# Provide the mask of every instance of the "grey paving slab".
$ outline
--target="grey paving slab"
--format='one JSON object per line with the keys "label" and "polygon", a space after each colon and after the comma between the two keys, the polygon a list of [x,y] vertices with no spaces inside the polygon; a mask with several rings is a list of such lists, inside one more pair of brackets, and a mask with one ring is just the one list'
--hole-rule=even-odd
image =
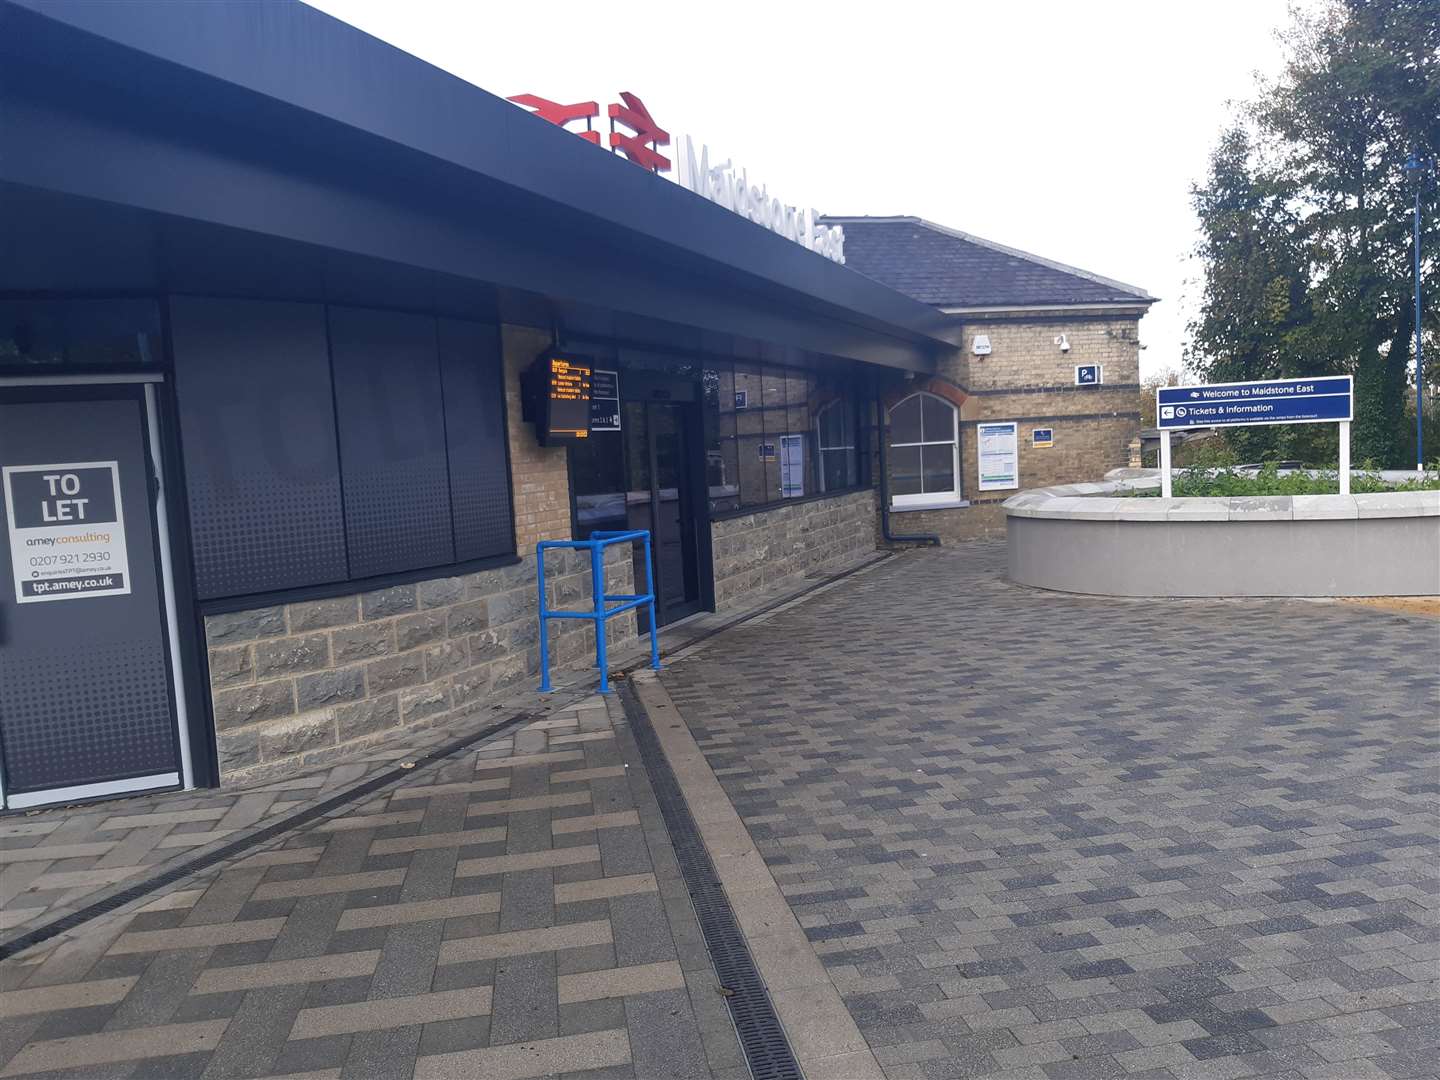
{"label": "grey paving slab", "polygon": [[709,1077],[710,1069],[688,995],[684,989],[670,989],[632,995],[625,998],[625,1009],[633,1066],[636,1077],[665,1077],[681,1080]]}
{"label": "grey paving slab", "polygon": [[413,1074],[415,1061],[424,1029],[419,1024],[396,1029],[360,1033],[352,1038],[349,1051],[340,1075],[342,1080],[408,1080]]}
{"label": "grey paving slab", "polygon": [[1004,547],[983,544],[908,553],[809,600],[732,630],[671,663],[661,677],[846,1004],[889,1076],[1122,1076],[1375,1075],[1414,1067],[1408,1040],[1426,1044],[1437,1018],[1413,1011],[1378,1022],[1372,1012],[1433,1001],[1440,952],[1440,624],[1333,604],[1292,601],[1117,601],[1020,590],[1003,582]]}
{"label": "grey paving slab", "polygon": [[559,1035],[558,1022],[557,979],[554,953],[538,953],[510,957],[497,966],[495,978],[495,1002],[490,1021],[490,1044],[494,1046],[553,1038]]}

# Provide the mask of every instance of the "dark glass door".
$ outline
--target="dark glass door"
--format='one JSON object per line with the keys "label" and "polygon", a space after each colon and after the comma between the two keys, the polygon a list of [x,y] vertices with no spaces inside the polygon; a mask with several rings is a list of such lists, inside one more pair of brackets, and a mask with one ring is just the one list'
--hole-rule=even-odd
{"label": "dark glass door", "polygon": [[[572,448],[571,471],[575,500],[575,534],[583,539],[598,530],[647,530],[651,533],[657,620],[661,626],[702,609],[708,572],[708,557],[701,553],[706,524],[698,516],[707,509],[703,502],[704,464],[698,398],[692,383],[658,379],[645,373],[621,371],[619,381],[621,389],[620,430],[596,430],[590,438]],[[635,547],[636,591],[644,589],[643,548]],[[638,611],[640,632],[648,631],[648,612]]]}
{"label": "dark glass door", "polygon": [[[643,421],[648,462],[642,473],[650,479],[648,497],[642,505],[646,524],[631,526],[650,529],[657,590],[657,618],[661,626],[701,609],[696,537],[695,490],[691,477],[694,450],[694,427],[686,422],[691,406],[654,402],[632,402],[625,405],[626,412]],[[637,563],[637,582],[643,582],[643,567]]]}

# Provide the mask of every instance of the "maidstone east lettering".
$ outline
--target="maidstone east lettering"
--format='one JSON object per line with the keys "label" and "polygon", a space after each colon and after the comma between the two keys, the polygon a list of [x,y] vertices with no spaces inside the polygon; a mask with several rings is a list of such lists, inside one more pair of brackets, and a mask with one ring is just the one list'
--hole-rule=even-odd
{"label": "maidstone east lettering", "polygon": [[1231,387],[1209,388],[1200,390],[1200,396],[1205,399],[1226,399],[1262,397],[1290,396],[1315,393],[1318,387],[1313,382],[1256,388],[1246,387]]}

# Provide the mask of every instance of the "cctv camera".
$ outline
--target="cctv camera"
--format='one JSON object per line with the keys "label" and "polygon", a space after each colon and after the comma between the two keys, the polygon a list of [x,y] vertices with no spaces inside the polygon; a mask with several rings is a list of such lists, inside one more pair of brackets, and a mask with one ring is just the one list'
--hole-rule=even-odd
{"label": "cctv camera", "polygon": [[1055,344],[1058,345],[1062,352],[1066,352],[1070,351],[1070,344],[1067,335],[1062,334],[1055,337]]}

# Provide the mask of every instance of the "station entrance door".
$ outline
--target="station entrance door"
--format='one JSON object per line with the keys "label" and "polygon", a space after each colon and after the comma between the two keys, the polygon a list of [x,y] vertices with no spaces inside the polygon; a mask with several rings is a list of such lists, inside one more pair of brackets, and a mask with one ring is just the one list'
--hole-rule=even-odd
{"label": "station entrance door", "polygon": [[[655,577],[657,621],[661,626],[703,609],[710,583],[707,506],[704,483],[703,428],[698,387],[695,382],[628,370],[620,373],[619,431],[592,430],[590,437],[572,448],[571,473],[574,486],[576,536],[583,539],[596,530],[646,529],[651,531]],[[636,591],[644,587],[641,549],[636,546]],[[648,630],[647,615],[639,611],[641,633]]]}

